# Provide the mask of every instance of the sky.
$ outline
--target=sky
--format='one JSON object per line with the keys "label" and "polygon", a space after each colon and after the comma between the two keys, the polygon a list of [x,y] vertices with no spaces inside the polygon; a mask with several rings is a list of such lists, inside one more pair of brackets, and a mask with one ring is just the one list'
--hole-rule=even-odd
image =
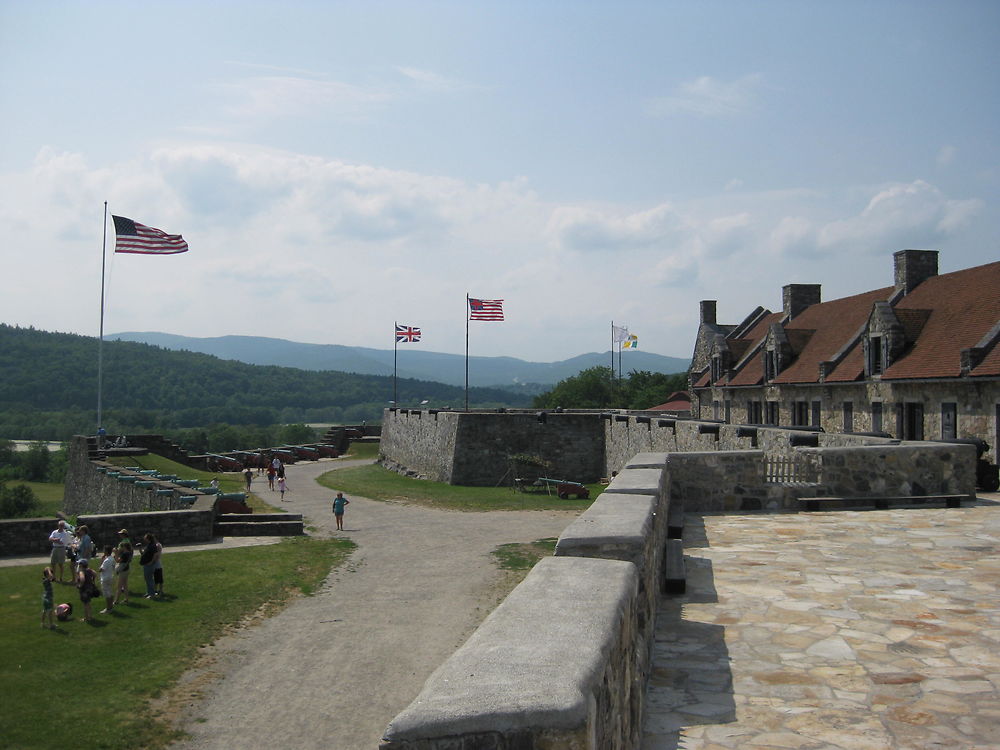
{"label": "sky", "polygon": [[[718,300],[719,323],[738,323],[758,305],[780,310],[783,284],[819,283],[827,300],[893,284],[892,253],[904,248],[939,249],[941,273],[1000,260],[1000,3],[990,0],[679,2],[498,1],[462,2],[48,2],[0,0],[0,234],[7,273],[0,304],[0,323],[98,336],[104,254],[104,332],[157,331],[190,336],[252,335],[314,343],[393,348],[393,322],[421,327],[423,350],[458,353],[477,355],[554,361],[610,348],[612,321],[636,334],[642,350],[677,357],[691,356],[701,300]],[[115,255],[112,213],[185,237],[191,251],[175,256]],[[466,322],[466,295],[504,301],[504,322]]]}

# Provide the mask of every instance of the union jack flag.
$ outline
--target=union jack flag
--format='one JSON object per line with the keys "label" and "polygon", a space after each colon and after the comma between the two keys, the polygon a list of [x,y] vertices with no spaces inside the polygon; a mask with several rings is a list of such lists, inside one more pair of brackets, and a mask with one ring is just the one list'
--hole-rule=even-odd
{"label": "union jack flag", "polygon": [[419,341],[421,336],[421,329],[417,327],[407,326],[396,324],[395,329],[396,343],[410,343]]}

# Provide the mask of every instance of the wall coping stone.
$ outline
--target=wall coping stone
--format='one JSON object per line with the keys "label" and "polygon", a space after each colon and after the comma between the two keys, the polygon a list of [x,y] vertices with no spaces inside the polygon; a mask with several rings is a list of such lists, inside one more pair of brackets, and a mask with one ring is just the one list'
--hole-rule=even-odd
{"label": "wall coping stone", "polygon": [[637,454],[625,463],[625,469],[647,468],[661,470],[667,463],[668,452],[643,452]]}
{"label": "wall coping stone", "polygon": [[388,745],[469,735],[522,733],[525,728],[577,732],[593,725],[594,700],[610,653],[618,646],[623,618],[637,595],[637,572],[634,565],[623,561],[568,557],[543,558],[458,651],[433,673],[416,699],[390,722],[384,738]]}
{"label": "wall coping stone", "polygon": [[658,494],[660,489],[662,471],[662,467],[657,469],[647,468],[629,468],[622,471],[611,481],[605,492],[633,494]]}
{"label": "wall coping stone", "polygon": [[660,496],[619,493],[606,491],[564,530],[557,543],[555,551],[556,556],[596,557],[629,561],[641,568],[645,565],[644,556],[647,540],[654,531],[655,518]]}

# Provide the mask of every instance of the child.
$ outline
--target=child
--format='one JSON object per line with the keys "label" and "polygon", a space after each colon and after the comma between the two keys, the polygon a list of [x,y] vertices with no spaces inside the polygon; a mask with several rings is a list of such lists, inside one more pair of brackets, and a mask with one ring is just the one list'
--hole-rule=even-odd
{"label": "child", "polygon": [[287,485],[284,476],[280,476],[278,480],[278,488],[280,493],[280,497],[282,502],[284,501],[284,495],[287,489]]}
{"label": "child", "polygon": [[113,549],[112,545],[108,544],[104,546],[104,552],[100,567],[100,580],[102,593],[105,599],[106,606],[99,614],[106,614],[113,609],[114,599],[114,590],[113,581],[115,569],[115,561],[113,555]]}
{"label": "child", "polygon": [[333,511],[336,520],[337,530],[344,530],[343,523],[343,519],[345,507],[350,502],[344,497],[342,492],[338,492],[333,502]]}
{"label": "child", "polygon": [[48,619],[48,629],[55,629],[54,620],[53,592],[52,583],[54,579],[54,574],[50,566],[43,569],[42,583],[43,587],[42,602],[41,627],[46,628],[46,619]]}

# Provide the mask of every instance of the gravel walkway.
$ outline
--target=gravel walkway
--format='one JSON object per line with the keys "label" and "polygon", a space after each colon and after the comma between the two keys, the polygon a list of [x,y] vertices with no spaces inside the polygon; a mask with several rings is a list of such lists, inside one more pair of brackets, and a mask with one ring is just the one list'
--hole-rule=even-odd
{"label": "gravel walkway", "polygon": [[212,662],[207,670],[194,671],[181,683],[203,698],[187,700],[177,721],[192,739],[172,746],[175,750],[200,750],[244,746],[347,750],[376,748],[389,721],[415,697],[428,675],[464,641],[495,605],[503,578],[489,553],[500,544],[558,536],[576,514],[571,512],[453,512],[349,497],[344,532],[336,532],[330,502],[334,493],[313,481],[322,473],[357,462],[321,462],[288,466],[287,510],[303,514],[319,535],[343,534],[359,546],[344,566],[333,572],[320,593],[298,600],[281,613],[221,639],[210,651]]}

